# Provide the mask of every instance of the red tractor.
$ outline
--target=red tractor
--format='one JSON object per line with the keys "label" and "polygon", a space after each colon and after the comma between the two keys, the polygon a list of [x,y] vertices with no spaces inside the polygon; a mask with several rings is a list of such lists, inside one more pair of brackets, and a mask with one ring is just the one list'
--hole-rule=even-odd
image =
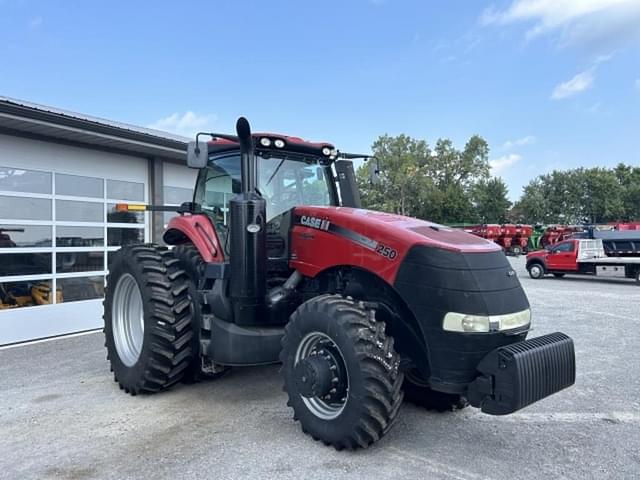
{"label": "red tractor", "polygon": [[[221,373],[230,367],[281,363],[287,401],[304,432],[338,449],[367,447],[384,435],[396,420],[403,398],[439,412],[472,405],[489,414],[508,414],[571,385],[576,379],[573,340],[559,332],[525,341],[530,325],[530,306],[517,277],[497,244],[426,221],[361,209],[351,159],[363,156],[342,154],[329,143],[309,143],[298,138],[272,134],[252,134],[244,117],[237,124],[237,136],[210,133],[214,141],[189,143],[188,164],[200,169],[193,202],[181,205],[164,234],[164,242],[174,248],[150,244],[127,246],[118,251],[110,266],[104,308],[106,346],[116,382],[129,394],[158,392],[180,381]],[[173,207],[124,205],[120,209],[168,210]]]}

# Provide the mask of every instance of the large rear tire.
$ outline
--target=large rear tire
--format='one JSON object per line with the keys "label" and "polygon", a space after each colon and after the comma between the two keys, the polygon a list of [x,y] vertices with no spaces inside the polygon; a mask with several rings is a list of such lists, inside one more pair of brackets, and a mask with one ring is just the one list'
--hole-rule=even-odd
{"label": "large rear tire", "polygon": [[132,394],[157,392],[178,382],[183,378],[194,357],[193,344],[192,317],[193,313],[189,293],[189,278],[172,252],[164,247],[149,244],[125,247],[115,253],[107,280],[104,304],[104,329],[108,359],[116,381],[125,392]]}
{"label": "large rear tire", "polygon": [[424,380],[421,374],[414,369],[405,373],[403,388],[406,400],[415,405],[432,411],[441,412],[460,410],[467,407],[468,403],[465,398],[459,395],[440,392],[432,390]]}
{"label": "large rear tire", "polygon": [[403,398],[402,387],[403,375],[399,370],[400,358],[393,348],[393,338],[386,336],[384,322],[376,320],[374,311],[365,309],[364,305],[338,295],[321,295],[306,302],[295,311],[286,327],[281,355],[284,389],[288,394],[288,405],[294,409],[294,420],[300,421],[303,432],[339,450],[365,448],[381,438],[391,427],[396,419]]}
{"label": "large rear tire", "polygon": [[202,324],[202,306],[204,302],[201,291],[199,289],[199,282],[203,278],[206,264],[195,245],[191,243],[185,243],[174,247],[173,252],[175,256],[180,262],[180,266],[187,274],[189,278],[189,293],[192,300],[193,316],[192,324],[194,329],[194,335],[192,339],[192,348],[194,353],[192,361],[185,373],[183,381],[187,383],[196,382],[205,378],[218,378],[229,372],[230,367],[214,364],[208,361],[209,369],[217,373],[205,373],[202,369],[202,360],[199,354],[199,335],[196,335],[195,329],[199,328]]}

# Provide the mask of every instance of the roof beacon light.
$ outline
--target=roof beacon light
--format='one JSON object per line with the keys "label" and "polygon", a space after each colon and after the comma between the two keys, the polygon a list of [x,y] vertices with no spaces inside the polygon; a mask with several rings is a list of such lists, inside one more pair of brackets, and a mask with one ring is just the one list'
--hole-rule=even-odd
{"label": "roof beacon light", "polygon": [[264,147],[270,147],[271,143],[271,139],[270,139],[266,137],[262,137],[260,140],[260,144]]}
{"label": "roof beacon light", "polygon": [[275,147],[278,148],[284,148],[285,144],[284,140],[280,139],[276,139],[274,142]]}

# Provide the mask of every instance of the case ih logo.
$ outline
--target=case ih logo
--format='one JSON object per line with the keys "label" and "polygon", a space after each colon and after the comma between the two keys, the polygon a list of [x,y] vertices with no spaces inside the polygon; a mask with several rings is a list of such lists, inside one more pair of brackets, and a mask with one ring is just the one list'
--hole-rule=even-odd
{"label": "case ih logo", "polygon": [[300,223],[305,226],[321,230],[325,230],[325,231],[329,230],[330,224],[330,220],[321,219],[316,217],[306,216],[302,215],[300,219]]}

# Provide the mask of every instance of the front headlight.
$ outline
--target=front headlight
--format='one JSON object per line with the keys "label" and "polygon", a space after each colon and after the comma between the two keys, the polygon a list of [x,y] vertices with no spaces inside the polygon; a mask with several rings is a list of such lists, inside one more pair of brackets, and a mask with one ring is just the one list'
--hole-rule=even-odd
{"label": "front headlight", "polygon": [[531,321],[531,313],[530,308],[519,312],[501,315],[487,316],[466,314],[450,312],[445,315],[443,322],[443,329],[447,331],[475,333],[484,333],[502,331],[528,326]]}

